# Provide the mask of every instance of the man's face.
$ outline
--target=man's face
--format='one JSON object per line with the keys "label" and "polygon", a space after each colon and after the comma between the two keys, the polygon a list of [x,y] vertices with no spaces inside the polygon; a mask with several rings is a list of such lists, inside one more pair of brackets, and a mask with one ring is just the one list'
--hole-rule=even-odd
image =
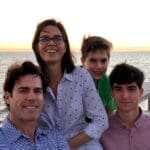
{"label": "man's face", "polygon": [[12,93],[8,93],[7,91],[7,99],[5,99],[5,102],[10,105],[9,106],[10,110],[9,111],[9,118],[13,123],[18,124],[19,124],[19,122],[37,121],[43,107],[44,100],[43,95],[42,85],[40,77],[35,75],[29,75],[31,74],[23,76],[20,79],[15,82]]}
{"label": "man's face", "polygon": [[123,112],[127,112],[134,111],[138,109],[138,104],[141,97],[143,93],[143,88],[139,88],[135,82],[131,82],[133,83],[125,84],[120,84],[114,83],[112,90],[112,95],[114,98],[117,105],[118,111]]}
{"label": "man's face", "polygon": [[100,50],[98,49],[97,51],[91,52],[88,53],[87,57],[83,58],[81,58],[82,63],[84,68],[88,70],[92,76],[94,80],[97,80],[101,79],[102,76],[106,73],[109,62],[109,60],[106,50]]}

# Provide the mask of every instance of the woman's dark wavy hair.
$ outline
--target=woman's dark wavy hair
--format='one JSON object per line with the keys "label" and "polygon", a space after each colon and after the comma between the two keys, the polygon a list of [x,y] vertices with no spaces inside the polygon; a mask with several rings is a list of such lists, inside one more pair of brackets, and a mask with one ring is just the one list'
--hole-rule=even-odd
{"label": "woman's dark wavy hair", "polygon": [[61,65],[62,71],[62,72],[66,71],[68,73],[72,72],[75,67],[72,57],[71,51],[70,49],[69,40],[65,29],[63,25],[59,22],[58,22],[54,19],[48,19],[46,20],[45,20],[38,24],[36,29],[34,37],[32,43],[32,48],[35,54],[37,60],[39,64],[40,68],[45,75],[46,75],[46,65],[40,56],[38,50],[37,51],[38,47],[38,44],[41,31],[47,26],[55,26],[61,31],[64,41],[66,47],[66,51],[62,59]]}

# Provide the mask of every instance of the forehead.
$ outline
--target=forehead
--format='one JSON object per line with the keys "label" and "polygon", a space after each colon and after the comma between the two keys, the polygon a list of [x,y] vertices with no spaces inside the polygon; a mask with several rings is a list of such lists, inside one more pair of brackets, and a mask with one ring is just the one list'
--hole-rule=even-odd
{"label": "forehead", "polygon": [[42,85],[41,78],[39,76],[35,75],[27,75],[20,77],[15,83],[14,88],[17,87],[15,88],[23,86],[26,87],[32,87],[30,88],[37,87],[42,87]]}
{"label": "forehead", "polygon": [[108,58],[108,54],[106,50],[96,49],[98,50],[88,52],[87,57],[92,58],[99,58],[103,57]]}
{"label": "forehead", "polygon": [[124,83],[120,84],[116,83],[113,84],[113,87],[119,87],[123,88],[134,87],[138,87],[137,83],[135,82],[131,82],[133,83]]}
{"label": "forehead", "polygon": [[40,34],[44,34],[45,33],[55,35],[56,34],[60,34],[61,36],[61,31],[60,30],[57,26],[51,25],[47,25],[49,26],[45,26],[41,32]]}

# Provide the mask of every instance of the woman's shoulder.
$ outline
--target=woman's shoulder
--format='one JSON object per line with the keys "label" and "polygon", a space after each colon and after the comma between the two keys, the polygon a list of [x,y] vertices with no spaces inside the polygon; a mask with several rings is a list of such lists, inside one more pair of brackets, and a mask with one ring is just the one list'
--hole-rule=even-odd
{"label": "woman's shoulder", "polygon": [[73,71],[73,74],[84,75],[89,75],[89,72],[85,69],[82,67],[78,66],[77,65]]}

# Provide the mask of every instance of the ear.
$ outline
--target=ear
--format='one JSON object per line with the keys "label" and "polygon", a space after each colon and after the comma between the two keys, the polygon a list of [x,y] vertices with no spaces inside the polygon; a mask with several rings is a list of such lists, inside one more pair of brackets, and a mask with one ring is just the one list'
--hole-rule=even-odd
{"label": "ear", "polygon": [[112,97],[115,95],[113,95],[113,91],[112,88],[110,92]]}
{"label": "ear", "polygon": [[4,96],[3,96],[5,103],[5,104],[9,104],[11,102],[9,101],[11,94],[8,92],[4,92]]}
{"label": "ear", "polygon": [[143,95],[144,91],[144,89],[142,88],[140,88],[140,97]]}

